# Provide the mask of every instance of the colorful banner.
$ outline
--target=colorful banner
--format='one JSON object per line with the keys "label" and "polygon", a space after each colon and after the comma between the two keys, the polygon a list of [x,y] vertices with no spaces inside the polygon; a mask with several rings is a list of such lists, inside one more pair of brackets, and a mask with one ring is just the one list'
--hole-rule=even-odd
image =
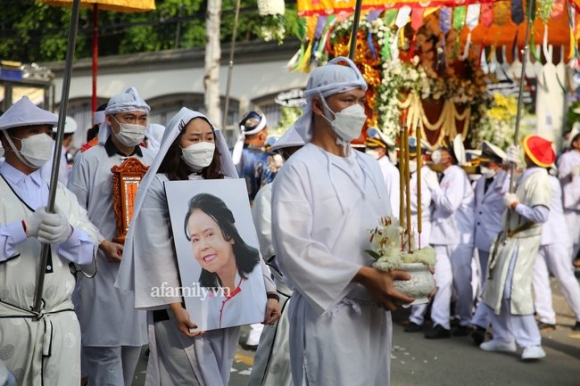
{"label": "colorful banner", "polygon": [[[423,1],[413,0],[362,0],[362,10],[378,9],[400,8],[404,6],[408,6],[412,8],[426,8],[439,7],[443,6],[448,7],[465,6],[471,4],[481,4],[499,2],[496,0],[485,0],[481,1],[473,0],[427,0]],[[350,14],[354,12],[357,0],[297,0],[298,10],[298,15],[301,17],[320,15],[326,15],[343,13]],[[561,11],[566,0],[558,0],[556,8],[552,17],[561,13]],[[576,10],[580,11],[580,0],[567,0]],[[507,1],[509,10],[509,1]]]}

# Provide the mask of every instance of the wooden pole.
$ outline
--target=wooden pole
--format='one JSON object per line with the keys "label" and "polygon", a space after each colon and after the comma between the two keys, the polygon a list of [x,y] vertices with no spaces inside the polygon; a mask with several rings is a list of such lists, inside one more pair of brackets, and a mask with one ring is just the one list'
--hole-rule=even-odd
{"label": "wooden pole", "polygon": [[423,164],[422,156],[421,131],[421,127],[416,127],[416,137],[417,145],[416,143],[417,161],[417,211],[417,221],[418,243],[418,249],[421,249],[422,219],[422,203],[421,199],[422,195],[422,162]]}
{"label": "wooden pole", "polygon": [[404,172],[406,167],[405,163],[404,150],[404,138],[405,128],[404,124],[401,124],[399,135],[399,168],[400,186],[399,191],[400,197],[399,204],[400,202],[399,213],[399,222],[401,227],[405,229],[405,214],[404,205],[405,189],[404,191],[405,183],[405,176]]}
{"label": "wooden pole", "polygon": [[356,0],[355,10],[354,14],[353,27],[350,42],[349,54],[349,58],[354,62],[355,52],[356,52],[357,38],[359,23],[361,12],[362,4],[362,0]]}
{"label": "wooden pole", "polygon": [[407,236],[407,252],[412,254],[411,244],[412,231],[411,208],[411,201],[410,170],[410,166],[409,168],[410,160],[409,131],[409,130],[406,126],[405,131],[405,162],[406,166],[405,173],[405,198],[406,220],[407,226],[406,230]]}

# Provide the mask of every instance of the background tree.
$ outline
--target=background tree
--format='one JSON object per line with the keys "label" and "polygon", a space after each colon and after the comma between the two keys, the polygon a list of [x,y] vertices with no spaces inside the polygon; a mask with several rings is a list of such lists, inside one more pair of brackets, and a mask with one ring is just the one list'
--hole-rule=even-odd
{"label": "background tree", "polygon": [[[208,0],[156,0],[156,11],[141,13],[119,13],[107,11],[99,11],[99,56],[199,47],[203,47],[206,42],[206,10],[208,6]],[[64,60],[66,47],[67,31],[63,26],[70,22],[70,8],[48,6],[31,0],[0,0],[0,59],[21,61],[25,63],[60,60]],[[237,38],[239,42],[259,40],[260,18],[258,17],[257,0],[244,0],[241,10]],[[79,22],[79,28],[75,53],[77,58],[91,57],[92,51],[92,9],[82,9]],[[220,25],[220,38],[222,43],[231,42],[235,5],[235,0],[224,0],[222,6],[222,19]],[[286,36],[296,36],[298,21],[295,0],[286,1]]]}

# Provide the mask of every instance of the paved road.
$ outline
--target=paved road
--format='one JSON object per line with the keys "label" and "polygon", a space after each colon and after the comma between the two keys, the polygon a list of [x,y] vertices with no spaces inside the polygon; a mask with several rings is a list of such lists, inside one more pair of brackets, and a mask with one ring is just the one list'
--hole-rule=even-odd
{"label": "paved road", "polygon": [[[483,352],[474,345],[469,337],[453,337],[449,339],[435,340],[424,339],[421,333],[408,334],[403,331],[403,325],[408,315],[408,310],[400,310],[392,314],[394,318],[391,386],[580,386],[580,332],[571,331],[574,320],[572,314],[559,290],[558,284],[552,278],[552,287],[554,291],[554,305],[558,315],[558,326],[556,330],[543,334],[543,344],[548,356],[543,360],[531,363],[523,363],[517,354],[504,354]],[[253,361],[253,352],[245,351],[240,346],[233,365],[230,386],[245,386]],[[139,366],[133,386],[143,386],[145,373],[145,360]],[[242,340],[247,332],[247,328],[242,329]],[[357,355],[357,353],[345,353],[345,355]]]}

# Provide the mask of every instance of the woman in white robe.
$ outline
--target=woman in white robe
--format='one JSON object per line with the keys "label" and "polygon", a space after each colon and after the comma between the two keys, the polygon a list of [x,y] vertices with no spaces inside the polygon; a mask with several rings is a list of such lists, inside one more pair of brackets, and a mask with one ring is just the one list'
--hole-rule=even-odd
{"label": "woman in white robe", "polygon": [[[170,121],[164,134],[158,155],[140,185],[135,204],[134,218],[127,237],[122,261],[116,286],[135,291],[135,308],[148,310],[148,324],[150,353],[146,381],[146,386],[189,385],[214,386],[227,386],[239,335],[239,327],[233,327],[201,333],[189,331],[196,326],[182,305],[182,298],[178,296],[151,296],[153,288],[181,288],[164,186],[164,181],[191,179],[238,178],[222,134],[214,127],[205,116],[183,107],[178,114]],[[210,166],[195,169],[187,164],[182,157],[182,149],[199,142],[216,143]],[[269,276],[269,269],[262,265],[267,292],[275,291],[275,287]],[[269,300],[267,312],[276,307],[276,300]]]}

